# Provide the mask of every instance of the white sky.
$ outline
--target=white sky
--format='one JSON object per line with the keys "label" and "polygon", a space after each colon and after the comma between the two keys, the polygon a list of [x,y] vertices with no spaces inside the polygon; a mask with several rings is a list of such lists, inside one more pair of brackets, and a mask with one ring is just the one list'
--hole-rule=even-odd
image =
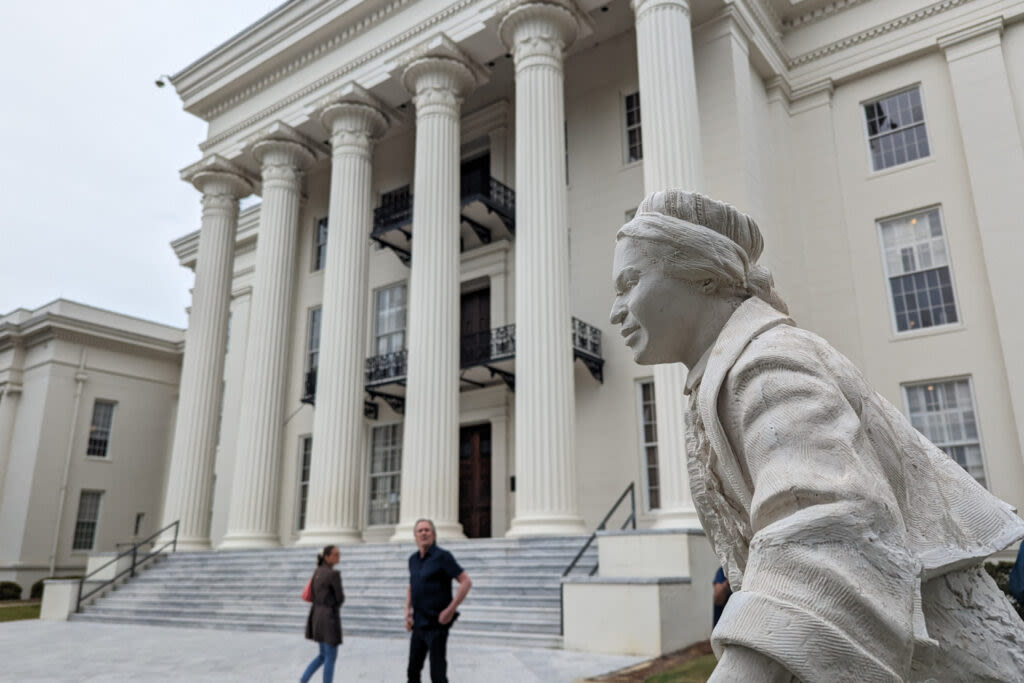
{"label": "white sky", "polygon": [[4,3],[0,31],[0,208],[0,316],[19,307],[32,309],[60,297],[184,328],[193,274],[178,264],[169,242],[200,227],[200,193],[180,179],[177,171],[200,158],[198,143],[205,138],[206,123],[186,112],[172,87],[157,88],[153,82],[162,73],[174,74],[283,2],[276,0],[50,0],[39,2]]}

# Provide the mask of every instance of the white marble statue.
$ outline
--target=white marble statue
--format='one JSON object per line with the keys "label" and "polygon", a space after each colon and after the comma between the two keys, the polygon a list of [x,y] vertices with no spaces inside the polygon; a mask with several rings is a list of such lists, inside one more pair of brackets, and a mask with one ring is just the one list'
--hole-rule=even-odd
{"label": "white marble statue", "polygon": [[985,557],[1024,537],[1024,521],[913,428],[899,411],[873,390],[852,363],[821,338],[795,326],[767,271],[756,263],[764,245],[756,222],[730,206],[694,193],[672,190],[645,197],[634,218],[618,231],[613,271],[616,294],[611,314],[639,364],[682,363],[688,367],[687,462],[693,499],[704,527],[735,592],[711,638],[719,663],[711,681],[857,681],[1024,681],[1024,624],[981,566]]}

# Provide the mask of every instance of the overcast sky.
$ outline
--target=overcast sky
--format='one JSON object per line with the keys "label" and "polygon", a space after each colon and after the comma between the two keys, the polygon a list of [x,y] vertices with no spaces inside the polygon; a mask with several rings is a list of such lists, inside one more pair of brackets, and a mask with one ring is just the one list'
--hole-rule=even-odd
{"label": "overcast sky", "polygon": [[284,0],[49,0],[45,2],[4,3],[0,32],[0,209],[0,316],[20,307],[32,309],[60,297],[184,328],[193,273],[179,266],[169,242],[200,227],[199,192],[179,179],[178,170],[201,158],[197,143],[205,138],[206,123],[184,111],[173,87],[155,88],[154,81],[162,73],[174,74],[277,6]]}

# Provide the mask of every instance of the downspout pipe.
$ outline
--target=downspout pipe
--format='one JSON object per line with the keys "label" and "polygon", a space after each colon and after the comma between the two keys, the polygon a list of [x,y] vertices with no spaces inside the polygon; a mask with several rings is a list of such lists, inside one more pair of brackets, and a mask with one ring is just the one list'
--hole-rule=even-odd
{"label": "downspout pipe", "polygon": [[65,503],[71,463],[74,447],[74,438],[76,433],[83,386],[89,376],[85,373],[86,355],[86,349],[82,348],[80,354],[80,363],[74,378],[76,382],[73,409],[69,430],[66,455],[62,481],[58,496],[58,507],[53,536],[53,542],[49,562],[49,576],[54,576],[57,556],[59,545],[60,531]]}

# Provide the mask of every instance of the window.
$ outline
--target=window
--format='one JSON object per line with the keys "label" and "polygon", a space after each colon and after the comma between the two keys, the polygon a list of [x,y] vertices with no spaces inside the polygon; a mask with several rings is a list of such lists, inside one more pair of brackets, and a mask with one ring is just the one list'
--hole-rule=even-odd
{"label": "window", "polygon": [[889,280],[893,312],[897,331],[901,332],[958,322],[959,318],[953,290],[947,247],[943,232],[939,209],[933,209],[879,222],[886,274]]}
{"label": "window", "polygon": [[406,284],[399,284],[376,292],[375,347],[377,356],[398,351],[405,349],[405,339],[407,295]]}
{"label": "window", "polygon": [[983,486],[987,485],[976,417],[973,402],[970,379],[958,379],[949,381],[904,385],[906,401],[911,422],[914,427],[951,457]]}
{"label": "window", "polygon": [[389,525],[398,523],[400,504],[400,485],[402,438],[402,423],[390,424],[392,425],[375,426],[372,431],[372,442],[370,455],[369,506],[368,525]]}
{"label": "window", "polygon": [[312,446],[312,437],[307,435],[300,438],[299,500],[298,519],[298,530],[306,529],[305,528],[310,476],[310,469]]}
{"label": "window", "polygon": [[313,260],[312,267],[313,271],[318,271],[323,269],[326,264],[326,250],[328,223],[328,217],[319,218],[315,227],[313,245]]}
{"label": "window", "polygon": [[877,171],[928,156],[930,152],[926,131],[923,110],[919,88],[915,88],[868,103],[864,105],[873,170]]}
{"label": "window", "polygon": [[106,457],[108,453],[115,403],[109,401],[95,400],[87,447],[87,456],[100,457]]}
{"label": "window", "polygon": [[318,367],[319,349],[321,325],[321,316],[322,310],[319,306],[309,310],[308,322],[306,372],[315,371]]}
{"label": "window", "polygon": [[638,161],[643,159],[642,142],[640,100],[639,92],[635,92],[624,97],[625,108],[627,163]]}
{"label": "window", "polygon": [[98,523],[100,503],[103,493],[102,491],[90,491],[81,491],[72,548],[73,551],[88,551],[94,549],[96,530]]}
{"label": "window", "polygon": [[638,393],[641,434],[640,443],[645,481],[644,485],[647,501],[647,509],[652,510],[660,509],[660,494],[658,462],[657,429],[655,407],[655,389],[653,381],[646,381],[638,384]]}

